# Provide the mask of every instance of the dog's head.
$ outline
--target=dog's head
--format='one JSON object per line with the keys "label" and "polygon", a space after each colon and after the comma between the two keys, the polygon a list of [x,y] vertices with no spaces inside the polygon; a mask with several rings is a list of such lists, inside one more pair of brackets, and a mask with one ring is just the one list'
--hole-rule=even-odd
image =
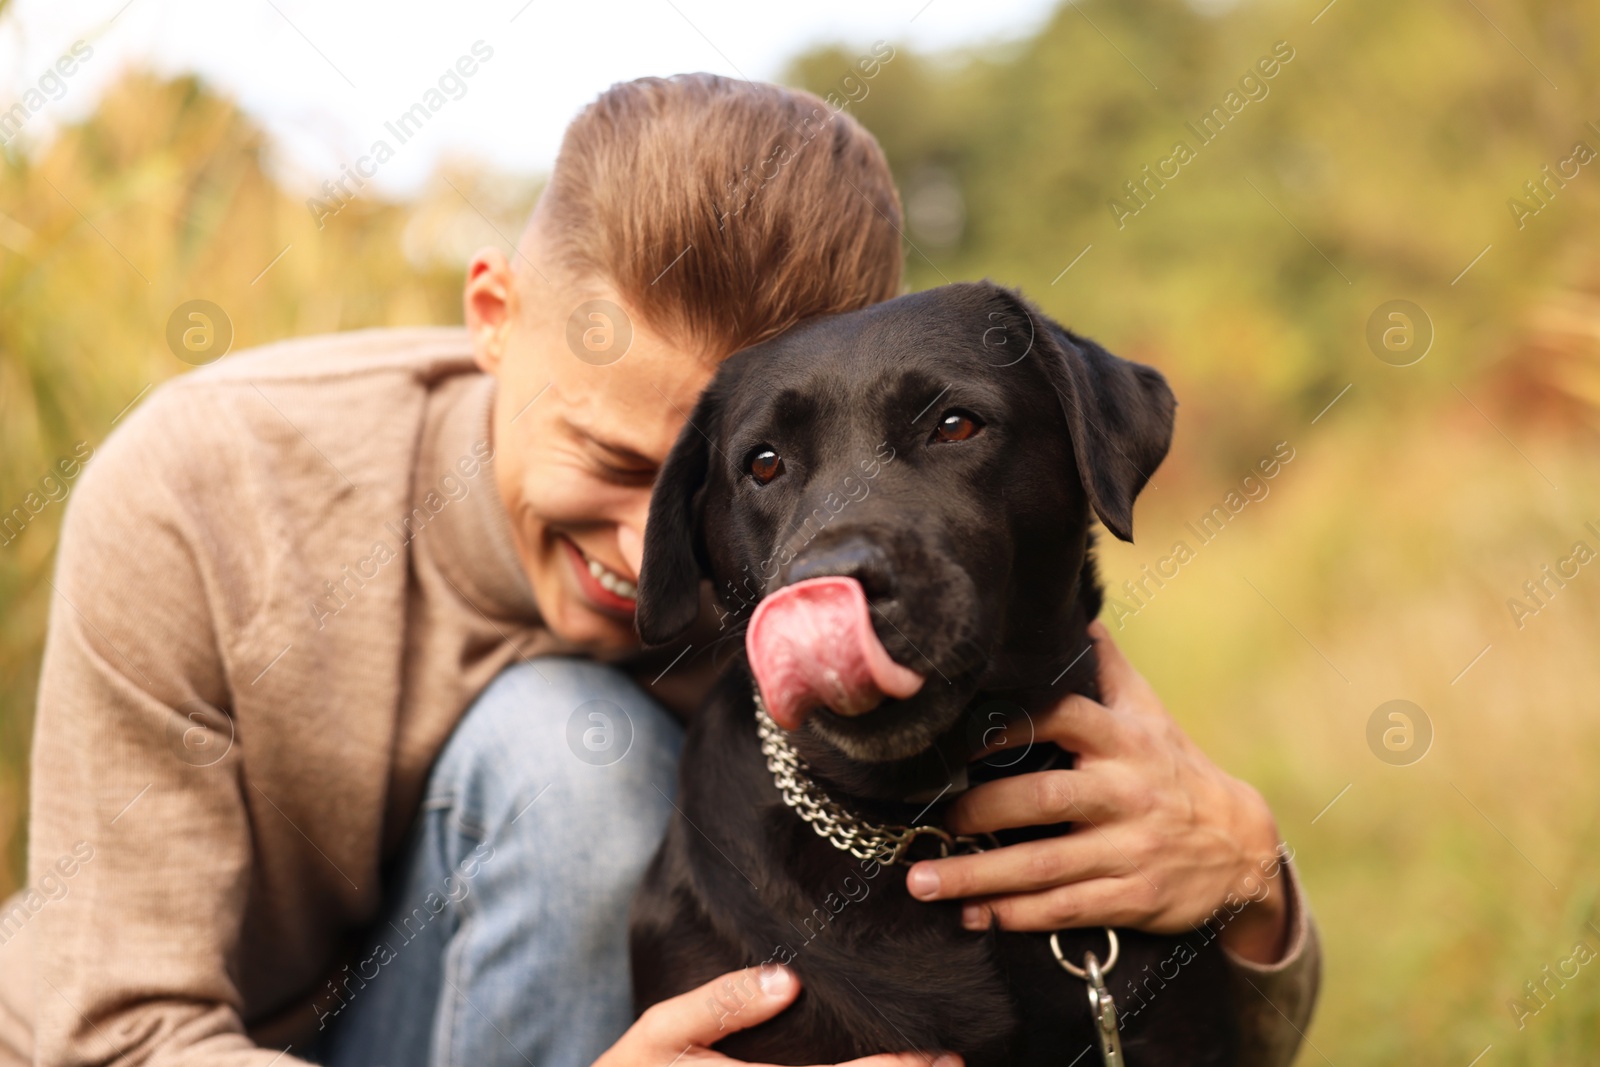
{"label": "dog's head", "polygon": [[[695,620],[701,578],[711,578],[728,626],[745,625],[766,597],[812,579],[840,575],[855,582],[809,583],[816,589],[860,584],[859,639],[873,646],[873,677],[920,675],[897,699],[878,700],[897,685],[884,681],[865,704],[808,707],[812,732],[852,758],[877,762],[915,755],[955,724],[977,693],[1047,684],[1081,647],[1069,632],[1086,555],[1091,510],[1116,537],[1130,541],[1133,502],[1170,446],[1175,400],[1159,372],[1117,357],[1050,321],[1013,292],[988,283],[962,283],[905,296],[859,311],[816,320],[726,360],[697,404],[657,480],[647,526],[636,619],[647,643],[670,641]],[[850,604],[824,603],[824,622],[849,630]]]}

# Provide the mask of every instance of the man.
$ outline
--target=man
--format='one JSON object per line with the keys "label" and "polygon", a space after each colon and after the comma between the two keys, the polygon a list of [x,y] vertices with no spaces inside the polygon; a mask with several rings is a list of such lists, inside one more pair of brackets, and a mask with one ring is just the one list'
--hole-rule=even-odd
{"label": "man", "polygon": [[[164,385],[105,443],[79,485],[63,531],[35,733],[29,884],[55,877],[66,892],[8,902],[0,968],[0,1062],[249,1065],[626,1064],[721,1059],[701,1049],[782,1009],[799,991],[789,971],[752,972],[654,1009],[629,1029],[626,904],[666,822],[680,727],[663,705],[691,708],[710,660],[682,648],[641,656],[631,613],[650,483],[719,359],[809,317],[881,301],[899,288],[898,199],[878,145],[855,122],[805,93],[698,75],[614,86],[575,120],[513,263],[495,249],[473,258],[465,288],[466,329],[375,330],[268,346]],[[1196,843],[1165,851],[1170,894],[1116,920],[1157,929],[1201,920],[1259,857],[1276,854],[1276,828],[1258,794],[1215,769],[1170,726],[1168,774],[1114,830],[1152,841],[1176,827]],[[1285,1062],[1307,1017],[1315,988],[1316,945],[1291,885],[1281,881],[1227,923],[1237,968],[1278,1005],[1246,1004],[1244,1024],[1263,1062]],[[986,865],[921,865],[912,883],[922,897],[980,894],[1008,926],[1051,921],[1083,876],[1062,859],[1044,885],[1007,871],[1003,849]],[[1058,822],[1024,797],[974,789],[962,818]],[[1128,706],[1158,733],[1170,719],[1125,679]],[[1195,793],[1212,799],[1203,826],[1177,825],[1170,813]],[[1079,902],[1073,919],[1099,926],[1107,906]],[[1151,783],[1157,776],[1132,758],[1114,766]]]}

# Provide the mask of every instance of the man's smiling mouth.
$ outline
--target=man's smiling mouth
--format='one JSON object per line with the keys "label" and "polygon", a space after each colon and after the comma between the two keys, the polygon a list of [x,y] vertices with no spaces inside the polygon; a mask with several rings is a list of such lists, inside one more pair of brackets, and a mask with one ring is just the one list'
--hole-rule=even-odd
{"label": "man's smiling mouth", "polygon": [[626,599],[636,599],[637,589],[636,585],[607,568],[597,560],[588,559],[588,568],[591,575],[607,590]]}
{"label": "man's smiling mouth", "polygon": [[632,614],[636,608],[637,585],[586,554],[570,538],[563,535],[561,539],[568,552],[578,584],[584,595],[597,606],[611,613]]}

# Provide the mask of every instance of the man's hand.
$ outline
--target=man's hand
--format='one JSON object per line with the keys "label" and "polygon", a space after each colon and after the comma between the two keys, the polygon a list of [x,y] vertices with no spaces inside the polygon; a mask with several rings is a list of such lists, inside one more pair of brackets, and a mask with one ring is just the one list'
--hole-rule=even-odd
{"label": "man's hand", "polygon": [[1075,694],[1034,721],[1035,736],[1079,754],[1075,769],[1041,771],[978,785],[956,801],[945,822],[953,833],[972,834],[1069,821],[1078,824],[1070,834],[981,853],[920,862],[908,871],[907,889],[921,900],[972,898],[962,914],[965,926],[982,929],[995,917],[1005,929],[1041,931],[1071,927],[1122,926],[1158,933],[1186,932],[1221,908],[1222,943],[1241,958],[1264,964],[1279,961],[1285,949],[1288,913],[1275,820],[1257,790],[1219,770],[1177,726],[1151,688],[1119,651],[1098,620],[1088,630],[1096,644],[1102,704]]}
{"label": "man's hand", "polygon": [[[791,970],[771,965],[732,972],[696,989],[652,1006],[592,1067],[658,1067],[739,1063],[708,1047],[734,1032],[752,1027],[777,1015],[796,999],[801,985]],[[962,1059],[947,1053],[905,1053],[856,1059],[837,1067],[961,1067]]]}

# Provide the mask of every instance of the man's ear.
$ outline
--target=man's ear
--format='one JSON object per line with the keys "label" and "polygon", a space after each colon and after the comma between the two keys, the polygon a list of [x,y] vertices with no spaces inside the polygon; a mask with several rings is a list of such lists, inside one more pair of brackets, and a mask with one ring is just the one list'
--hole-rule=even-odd
{"label": "man's ear", "polygon": [[1131,541],[1133,503],[1169,450],[1173,430],[1176,401],[1164,377],[1156,369],[1116,357],[1094,341],[1075,335],[1038,311],[1017,293],[995,287],[1016,313],[1026,317],[1034,355],[1058,396],[1071,437],[1080,479],[1095,511],[1107,529],[1123,541]]}
{"label": "man's ear", "polygon": [[671,641],[693,624],[699,612],[701,579],[709,575],[700,520],[708,479],[711,444],[708,435],[716,433],[721,405],[713,383],[702,394],[672,448],[653,488],[644,537],[643,556],[637,591],[636,624],[646,645],[661,645]]}
{"label": "man's ear", "polygon": [[502,252],[496,248],[484,248],[474,255],[469,265],[463,294],[464,320],[472,342],[475,360],[480,370],[492,375],[498,374],[508,340],[517,312],[518,280]]}

